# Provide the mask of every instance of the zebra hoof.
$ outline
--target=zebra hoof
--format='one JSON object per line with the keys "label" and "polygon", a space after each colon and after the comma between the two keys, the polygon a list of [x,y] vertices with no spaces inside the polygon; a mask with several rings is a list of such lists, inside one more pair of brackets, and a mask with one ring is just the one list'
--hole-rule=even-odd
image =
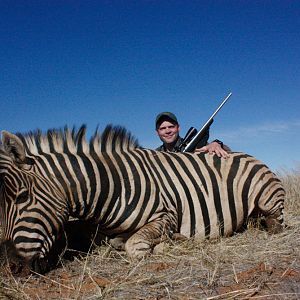
{"label": "zebra hoof", "polygon": [[153,254],[156,255],[162,255],[164,252],[166,248],[166,244],[167,243],[163,242],[158,244],[153,248]]}
{"label": "zebra hoof", "polygon": [[109,243],[114,249],[119,250],[125,250],[125,246],[126,240],[124,238],[120,237],[115,237],[117,238],[113,238],[109,240]]}
{"label": "zebra hoof", "polygon": [[275,218],[270,217],[266,218],[266,225],[268,233],[273,234],[277,234],[283,231],[284,227],[282,223],[276,218]]}
{"label": "zebra hoof", "polygon": [[137,259],[141,259],[145,257],[150,255],[151,251],[151,247],[150,246],[147,242],[143,241],[134,241],[133,239],[129,239],[125,244],[125,249],[127,254],[130,258],[134,260]]}
{"label": "zebra hoof", "polygon": [[181,242],[188,241],[189,238],[188,238],[184,235],[180,233],[174,233],[171,237],[171,239],[175,241],[179,241]]}

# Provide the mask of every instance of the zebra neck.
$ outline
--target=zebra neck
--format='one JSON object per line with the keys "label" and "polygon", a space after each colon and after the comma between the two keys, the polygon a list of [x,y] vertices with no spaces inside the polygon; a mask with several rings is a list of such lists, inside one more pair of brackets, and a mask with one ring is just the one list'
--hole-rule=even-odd
{"label": "zebra neck", "polygon": [[121,185],[120,173],[117,166],[113,155],[109,154],[96,154],[95,152],[90,154],[52,154],[45,157],[39,157],[39,162],[37,167],[37,171],[42,176],[46,178],[59,190],[63,193],[70,215],[77,218],[86,219],[98,219],[102,216],[95,216],[95,211],[104,213],[107,208],[105,203],[113,199],[117,199],[120,195]]}

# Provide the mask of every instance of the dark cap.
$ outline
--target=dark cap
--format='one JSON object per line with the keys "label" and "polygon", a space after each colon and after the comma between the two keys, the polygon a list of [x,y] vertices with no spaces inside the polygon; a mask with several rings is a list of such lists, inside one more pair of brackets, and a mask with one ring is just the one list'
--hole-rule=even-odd
{"label": "dark cap", "polygon": [[155,123],[156,129],[160,126],[159,125],[160,122],[163,118],[167,120],[169,119],[176,123],[177,125],[178,123],[177,118],[173,113],[169,112],[163,112],[157,115]]}

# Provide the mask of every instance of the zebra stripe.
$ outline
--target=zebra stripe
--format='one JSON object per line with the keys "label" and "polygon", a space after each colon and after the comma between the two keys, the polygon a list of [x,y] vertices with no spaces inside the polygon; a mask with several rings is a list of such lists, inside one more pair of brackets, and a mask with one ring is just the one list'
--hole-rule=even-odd
{"label": "zebra stripe", "polygon": [[63,237],[64,227],[70,216],[98,224],[101,232],[107,235],[121,235],[127,238],[125,248],[130,256],[143,256],[162,238],[176,233],[189,237],[193,236],[200,239],[231,235],[242,227],[249,217],[262,215],[266,217],[270,230],[276,231],[281,229],[283,219],[282,215],[285,193],[279,180],[263,163],[244,153],[231,153],[228,159],[221,159],[215,155],[183,153],[169,153],[140,148],[134,138],[122,128],[108,126],[101,135],[96,132],[88,145],[85,138],[85,127],[71,131],[67,128],[63,131],[50,130],[45,136],[39,132],[26,135],[16,135],[6,132],[2,132],[2,145],[0,149],[0,204],[3,216],[5,240],[13,243],[20,256],[24,257],[35,266],[37,259],[46,259]]}

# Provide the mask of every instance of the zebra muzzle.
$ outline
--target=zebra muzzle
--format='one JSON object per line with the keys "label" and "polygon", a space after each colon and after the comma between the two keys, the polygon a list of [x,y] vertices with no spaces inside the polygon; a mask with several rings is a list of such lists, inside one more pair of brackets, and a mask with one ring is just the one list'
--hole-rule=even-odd
{"label": "zebra muzzle", "polygon": [[14,275],[21,276],[25,276],[29,275],[30,271],[30,268],[28,263],[25,258],[20,255],[17,250],[13,242],[9,240],[8,241],[4,241],[0,246],[0,256],[1,266],[5,266],[7,271]]}
{"label": "zebra muzzle", "polygon": [[40,258],[38,254],[29,259],[23,257],[19,253],[13,242],[9,240],[0,244],[0,259],[1,267],[4,267],[7,272],[15,276],[22,277],[27,276],[32,273],[36,273],[43,274],[49,271],[51,268],[47,258]]}

